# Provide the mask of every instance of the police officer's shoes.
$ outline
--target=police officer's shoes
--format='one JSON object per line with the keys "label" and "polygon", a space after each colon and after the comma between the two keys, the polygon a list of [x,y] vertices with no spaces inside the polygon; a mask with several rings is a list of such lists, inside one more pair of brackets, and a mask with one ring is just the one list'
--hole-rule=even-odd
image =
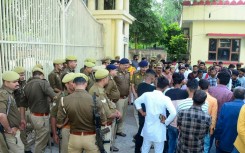
{"label": "police officer's shoes", "polygon": [[116,133],[116,135],[124,137],[126,137],[126,134],[122,132],[118,133]]}
{"label": "police officer's shoes", "polygon": [[114,146],[111,146],[110,149],[110,151],[117,152],[120,150],[116,147]]}
{"label": "police officer's shoes", "polygon": [[32,151],[25,151],[25,153],[32,153]]}

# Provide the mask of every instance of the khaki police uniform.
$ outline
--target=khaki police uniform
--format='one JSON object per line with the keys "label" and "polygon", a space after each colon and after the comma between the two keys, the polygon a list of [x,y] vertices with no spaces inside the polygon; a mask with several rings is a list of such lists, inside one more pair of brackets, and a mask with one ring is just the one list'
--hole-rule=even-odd
{"label": "khaki police uniform", "polygon": [[54,90],[56,93],[57,93],[63,90],[61,79],[60,74],[61,76],[61,72],[56,70],[54,70],[48,75],[48,79],[51,86]]}
{"label": "khaki police uniform", "polygon": [[109,75],[109,81],[107,85],[105,86],[105,90],[108,98],[112,101],[116,103],[120,98],[120,91],[119,91],[117,86],[116,83],[111,75]]}
{"label": "khaki police uniform", "polygon": [[[60,79],[61,77],[61,81],[65,75],[69,73],[75,73],[75,70],[68,67],[66,67],[61,74]],[[77,61],[77,57],[73,56],[67,56],[65,60],[67,61],[65,62],[72,61]]]}
{"label": "khaki police uniform", "polygon": [[[120,98],[120,93],[116,84],[116,83],[111,75],[109,75],[109,81],[107,85],[105,87],[105,91],[107,96],[112,102],[116,103]],[[112,125],[111,132],[111,136],[112,144],[113,144],[115,136],[115,134],[114,136],[115,132],[116,122],[113,122]]]}
{"label": "khaki police uniform", "polygon": [[143,74],[139,71],[135,73],[134,73],[132,78],[131,83],[134,84],[134,88],[135,88],[137,94],[137,89],[139,84],[143,82],[145,78],[145,74]]}
{"label": "khaki police uniform", "polygon": [[75,70],[73,69],[71,69],[69,67],[65,68],[62,72],[61,77],[60,75],[61,81],[65,75],[69,73],[75,73]]}
{"label": "khaki police uniform", "polygon": [[[22,107],[29,107],[31,114],[31,122],[35,131],[36,135],[35,140],[35,146],[34,151],[35,153],[44,152],[49,139],[50,125],[49,121],[50,105],[48,99],[48,97],[55,99],[55,94],[48,81],[35,77],[34,76],[32,80],[31,81],[27,83],[24,89],[25,96],[26,100],[22,103],[19,105]],[[40,70],[42,69],[36,69],[32,71],[39,71],[43,73],[44,72]]]}
{"label": "khaki police uniform", "polygon": [[[93,73],[89,73],[85,71],[84,71],[80,73],[84,73],[89,79],[88,80],[88,84],[86,90],[89,91],[89,90],[93,85],[95,82],[95,77]],[[96,65],[94,63],[90,62],[85,62],[85,64],[83,64],[87,67],[92,68]]]}
{"label": "khaki police uniform", "polygon": [[[14,136],[11,134],[5,133],[7,143],[9,147],[9,150],[3,138],[3,136],[0,132],[0,152],[6,153],[11,152],[18,152],[23,153],[24,151],[24,145],[20,137],[20,132],[19,128],[21,121],[21,116],[20,112],[19,112],[14,98],[13,97],[13,91],[10,89],[4,86],[3,85],[0,89],[0,113],[6,114],[7,116],[7,118],[10,128],[14,128],[14,127],[18,129],[15,136]],[[3,73],[3,80],[10,81],[14,81],[19,79],[19,77],[18,73],[12,71],[8,71]],[[7,113],[8,106],[10,106],[8,114]],[[7,103],[10,103],[10,105],[9,104]]]}
{"label": "khaki police uniform", "polygon": [[[68,122],[61,130],[62,139],[60,140],[61,142],[61,153],[68,153],[68,145],[70,133],[70,126]],[[65,89],[65,91],[61,93],[55,102],[53,103],[53,107],[51,108],[50,115],[51,119],[52,117],[55,118],[57,121],[58,111],[58,107],[60,104],[60,100],[64,97],[68,96],[69,95],[67,91]]]}
{"label": "khaki police uniform", "polygon": [[105,143],[104,145],[105,149],[108,153],[110,152],[110,148],[112,140],[112,124],[114,121],[114,119],[109,119],[109,116],[114,113],[116,112],[116,105],[108,99],[108,98],[105,92],[105,89],[101,87],[97,84],[96,83],[90,88],[89,92],[92,96],[93,95],[95,91],[97,97],[101,102],[105,113],[107,118],[107,123],[104,127],[103,125],[102,128],[107,128],[108,126],[110,130],[111,131],[106,134],[105,135],[105,139],[106,141],[110,140],[110,143]]}
{"label": "khaki police uniform", "polygon": [[[61,70],[57,70],[55,69],[48,75],[48,79],[51,86],[54,90],[56,93],[57,93],[63,90],[62,82],[61,79],[60,74],[61,76]],[[65,61],[62,59],[57,59],[53,61],[53,64],[63,64]]]}
{"label": "khaki police uniform", "polygon": [[[69,121],[67,124],[62,127],[61,132],[62,137],[61,142],[61,148],[60,146],[61,150],[61,153],[68,153],[68,145],[70,133],[70,126]],[[53,104],[53,106],[50,112],[50,114],[51,118],[55,118],[55,119],[57,122],[58,108],[60,106],[60,102],[62,98],[69,95],[68,91],[66,89],[65,91],[61,93],[57,99]],[[65,82],[65,84],[70,82],[73,81],[74,78],[76,74],[74,73],[70,73],[66,75],[65,75],[62,81],[64,84]],[[56,124],[55,127],[56,129]],[[61,113],[60,111],[59,113]]]}
{"label": "khaki police uniform", "polygon": [[123,132],[123,123],[126,116],[127,109],[128,103],[128,98],[130,86],[130,76],[129,72],[125,71],[122,71],[119,67],[117,74],[118,75],[114,77],[114,79],[120,92],[120,99],[116,102],[116,106],[117,110],[121,113],[122,117],[119,121],[118,124],[117,133],[119,133]]}
{"label": "khaki police uniform", "polygon": [[[33,129],[34,128],[30,126],[30,111],[27,109],[25,113],[26,117],[27,125],[26,129],[22,130],[21,131],[20,136],[23,143],[25,147],[25,151],[29,151],[31,150],[31,146],[33,141],[32,140],[33,137],[29,137],[28,141],[27,138],[27,133],[30,133],[30,135],[35,135]],[[21,101],[25,99],[24,96],[24,88],[26,84],[26,80],[20,81],[19,79],[19,87],[18,89],[14,91],[14,96],[18,109],[20,106]],[[25,69],[23,67],[20,66],[16,67],[12,70],[19,74],[24,73],[25,73]]]}
{"label": "khaki police uniform", "polygon": [[[143,82],[145,78],[145,72],[144,74],[139,71],[135,73],[134,72],[131,82],[131,84],[134,85],[135,92],[137,93],[137,89],[139,84]],[[136,122],[138,128],[139,126],[139,121],[138,112],[134,106],[134,115]]]}
{"label": "khaki police uniform", "polygon": [[[99,153],[99,149],[97,145],[95,144],[96,142],[95,128],[93,116],[93,108],[94,104],[92,96],[85,90],[80,89],[76,89],[75,92],[63,98],[63,103],[61,100],[61,105],[59,105],[58,109],[57,124],[60,124],[59,125],[63,124],[67,117],[69,118],[70,128],[70,136],[68,146],[68,152],[73,153],[81,153],[83,149],[84,149],[86,153]],[[97,106],[98,111],[101,115],[101,121],[104,122],[106,121],[106,117],[103,113],[103,111],[101,103],[98,103]]]}

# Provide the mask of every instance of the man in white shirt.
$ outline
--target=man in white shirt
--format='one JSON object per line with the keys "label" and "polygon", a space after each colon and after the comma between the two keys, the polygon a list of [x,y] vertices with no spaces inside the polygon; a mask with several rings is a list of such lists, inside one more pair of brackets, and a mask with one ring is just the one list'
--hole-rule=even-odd
{"label": "man in white shirt", "polygon": [[188,75],[193,72],[192,71],[192,70],[189,69],[190,65],[189,64],[185,64],[185,68],[186,68],[184,75],[185,79],[187,80],[188,79]]}
{"label": "man in white shirt", "polygon": [[241,82],[241,86],[245,88],[245,75],[244,77],[245,72],[245,68],[241,68],[239,71],[239,75],[238,80]]}
{"label": "man in white shirt", "polygon": [[[166,141],[166,126],[168,126],[174,119],[176,115],[176,111],[172,103],[170,98],[162,94],[163,91],[168,87],[169,83],[169,81],[164,77],[159,77],[157,83],[157,89],[152,92],[147,92],[142,95],[137,99],[136,98],[135,103],[136,109],[142,114],[140,115],[145,116],[145,122],[141,134],[144,140],[143,139],[142,153],[149,153],[150,148],[153,142],[155,153],[159,153],[163,152],[164,146],[164,141]],[[141,104],[145,104],[146,110],[146,112],[143,112],[141,105]],[[166,109],[169,111],[170,115],[166,119]]]}

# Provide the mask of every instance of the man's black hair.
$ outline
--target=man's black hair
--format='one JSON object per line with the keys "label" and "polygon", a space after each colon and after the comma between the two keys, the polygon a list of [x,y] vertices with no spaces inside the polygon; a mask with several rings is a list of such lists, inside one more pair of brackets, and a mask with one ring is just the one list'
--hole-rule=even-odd
{"label": "man's black hair", "polygon": [[165,71],[167,69],[170,69],[170,66],[169,65],[165,67]]}
{"label": "man's black hair", "polygon": [[234,64],[230,64],[228,68],[231,69],[231,68],[235,68],[235,65]]}
{"label": "man's black hair", "polygon": [[163,76],[161,77],[159,77],[157,83],[157,87],[161,89],[163,89],[169,85],[169,83],[168,79]]}
{"label": "man's black hair", "polygon": [[87,82],[83,77],[78,77],[74,79],[73,82],[77,85],[83,84]]}
{"label": "man's black hair", "polygon": [[198,67],[197,65],[193,65],[193,69],[195,67],[199,68]]}
{"label": "man's black hair", "polygon": [[245,88],[241,87],[236,87],[233,92],[233,95],[235,99],[239,99],[244,100],[245,96]]}
{"label": "man's black hair", "polygon": [[134,61],[137,56],[138,58],[138,55],[134,55],[133,57]]}
{"label": "man's black hair", "polygon": [[141,61],[142,60],[146,60],[146,57],[142,57]]}
{"label": "man's black hair", "polygon": [[199,65],[203,64],[204,65],[206,64],[204,62],[200,62]]}
{"label": "man's black hair", "polygon": [[229,82],[231,77],[230,76],[229,72],[225,71],[220,71],[222,72],[218,73],[217,78],[219,79],[219,83],[223,85],[227,85]]}
{"label": "man's black hair", "polygon": [[207,90],[210,84],[208,80],[204,79],[201,79],[199,82],[199,87],[203,90]]}
{"label": "man's black hair", "polygon": [[238,76],[239,75],[239,71],[234,69],[233,71],[232,69],[232,75]]}
{"label": "man's black hair", "polygon": [[196,90],[194,93],[193,97],[192,100],[193,98],[193,103],[200,106],[200,105],[204,104],[207,97],[207,95],[205,91],[201,90]]}
{"label": "man's black hair", "polygon": [[187,87],[192,91],[194,91],[198,89],[198,85],[199,85],[198,81],[195,79],[189,79],[187,83]]}
{"label": "man's black hair", "polygon": [[184,79],[185,79],[183,74],[177,73],[176,72],[172,75],[173,83],[174,85],[179,84],[181,84]]}
{"label": "man's black hair", "polygon": [[156,76],[156,75],[155,71],[151,69],[147,69],[146,72],[146,74],[150,74]]}

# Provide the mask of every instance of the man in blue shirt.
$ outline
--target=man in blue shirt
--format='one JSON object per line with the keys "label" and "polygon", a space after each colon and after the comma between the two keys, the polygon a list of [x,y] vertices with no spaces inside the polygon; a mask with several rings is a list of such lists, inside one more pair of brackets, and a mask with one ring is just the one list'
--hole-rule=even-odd
{"label": "man in blue shirt", "polygon": [[215,132],[214,134],[216,141],[216,152],[219,153],[223,153],[230,152],[232,151],[234,147],[233,144],[237,136],[237,122],[240,110],[244,103],[245,88],[241,87],[238,87],[234,89],[234,91],[233,95],[235,99],[234,101],[224,103],[221,109],[216,126]]}

